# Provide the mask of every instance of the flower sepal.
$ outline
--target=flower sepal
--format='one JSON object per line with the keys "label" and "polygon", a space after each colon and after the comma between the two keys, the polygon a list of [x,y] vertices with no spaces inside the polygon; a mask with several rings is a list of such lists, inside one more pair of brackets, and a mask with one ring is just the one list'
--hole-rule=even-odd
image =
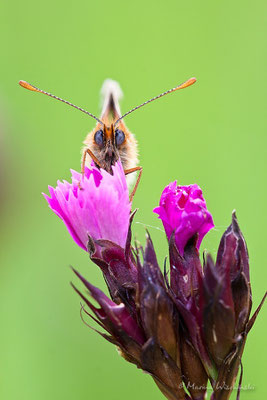
{"label": "flower sepal", "polygon": [[137,288],[137,268],[135,264],[131,246],[130,247],[131,233],[131,225],[135,212],[130,217],[125,249],[110,240],[100,239],[96,240],[88,235],[88,252],[92,261],[101,268],[103,274],[109,290],[112,300],[117,303],[124,302],[128,309],[132,315],[136,314],[135,296]]}

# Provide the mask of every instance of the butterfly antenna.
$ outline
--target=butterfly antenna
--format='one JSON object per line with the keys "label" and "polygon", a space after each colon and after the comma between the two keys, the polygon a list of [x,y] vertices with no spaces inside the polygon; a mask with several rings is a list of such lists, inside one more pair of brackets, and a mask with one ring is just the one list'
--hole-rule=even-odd
{"label": "butterfly antenna", "polygon": [[75,108],[90,116],[100,123],[102,125],[104,125],[104,123],[99,119],[91,113],[71,103],[52,94],[44,91],[32,85],[25,81],[20,80],[19,82],[20,86],[21,86],[26,89],[37,92],[42,93],[62,102]]}
{"label": "butterfly antenna", "polygon": [[114,125],[114,126],[121,120],[126,116],[138,109],[149,103],[162,97],[177,90],[185,88],[189,86],[190,86],[196,82],[196,78],[193,77],[176,87],[162,93],[154,97],[135,107],[129,111],[127,112],[118,119],[116,121]]}

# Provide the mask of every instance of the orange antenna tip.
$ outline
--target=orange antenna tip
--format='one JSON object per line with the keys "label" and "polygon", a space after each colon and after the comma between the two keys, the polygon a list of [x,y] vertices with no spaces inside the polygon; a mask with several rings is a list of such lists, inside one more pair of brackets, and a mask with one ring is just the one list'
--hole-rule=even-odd
{"label": "orange antenna tip", "polygon": [[22,80],[20,80],[19,83],[19,85],[26,89],[33,91],[38,91],[36,92],[40,91],[35,87],[27,82]]}
{"label": "orange antenna tip", "polygon": [[190,86],[196,82],[196,78],[194,76],[178,86],[164,92],[137,106],[132,109],[126,113],[121,116],[115,123],[114,125],[115,127],[117,123],[125,117],[134,111],[152,102],[153,101],[158,99],[177,90],[185,88]]}
{"label": "orange antenna tip", "polygon": [[196,78],[194,77],[193,77],[189,79],[182,84],[177,87],[176,89],[182,89],[190,86],[196,82]]}
{"label": "orange antenna tip", "polygon": [[92,114],[89,112],[69,102],[52,94],[42,90],[32,85],[25,81],[21,80],[19,81],[19,85],[26,89],[37,92],[42,93],[50,97],[60,101],[64,103],[73,107],[74,108],[79,110],[95,119],[98,122],[102,125],[104,125],[104,123]]}

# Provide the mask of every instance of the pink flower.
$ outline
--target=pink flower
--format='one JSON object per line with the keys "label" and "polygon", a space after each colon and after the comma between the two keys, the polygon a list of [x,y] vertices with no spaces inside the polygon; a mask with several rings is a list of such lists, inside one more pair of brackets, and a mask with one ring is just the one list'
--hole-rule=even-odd
{"label": "pink flower", "polygon": [[177,186],[176,181],[169,184],[163,191],[160,200],[160,205],[154,209],[154,212],[158,214],[164,226],[168,240],[174,231],[176,245],[181,255],[183,255],[185,246],[190,238],[196,234],[198,234],[197,248],[199,248],[202,240],[205,235],[214,225],[212,217],[207,209],[206,204],[199,186],[195,184],[187,186]]}
{"label": "pink flower", "polygon": [[90,169],[86,167],[84,177],[78,172],[71,170],[72,176],[72,183],[57,181],[57,188],[49,187],[50,197],[44,193],[44,195],[51,209],[62,219],[75,242],[85,250],[87,250],[88,234],[95,240],[100,239],[105,239],[113,242],[124,248],[128,232],[131,204],[129,201],[129,195],[124,172],[120,160],[112,169],[114,174],[112,175],[102,169],[98,169],[94,166]]}

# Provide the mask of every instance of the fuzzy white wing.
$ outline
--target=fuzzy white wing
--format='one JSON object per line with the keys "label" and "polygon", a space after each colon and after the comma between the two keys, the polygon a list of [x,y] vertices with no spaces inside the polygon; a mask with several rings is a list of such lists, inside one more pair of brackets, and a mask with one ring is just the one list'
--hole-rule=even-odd
{"label": "fuzzy white wing", "polygon": [[120,86],[118,82],[110,79],[106,79],[103,84],[101,90],[101,102],[102,114],[103,114],[109,105],[112,98],[115,108],[118,115],[122,115],[121,114],[119,103],[123,96],[123,93]]}

